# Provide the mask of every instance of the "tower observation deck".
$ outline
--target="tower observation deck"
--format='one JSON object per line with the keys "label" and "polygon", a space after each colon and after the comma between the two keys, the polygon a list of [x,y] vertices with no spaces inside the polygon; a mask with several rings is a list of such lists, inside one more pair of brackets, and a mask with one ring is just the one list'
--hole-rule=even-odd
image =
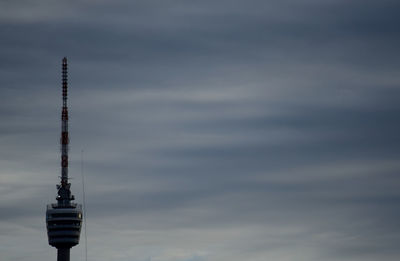
{"label": "tower observation deck", "polygon": [[57,203],[49,204],[47,205],[46,216],[46,220],[48,240],[50,245],[57,248],[57,261],[70,261],[70,248],[78,244],[79,243],[82,220],[82,207],[80,204],[72,203],[74,197],[71,193],[70,189],[71,185],[68,179],[68,147],[69,143],[68,126],[67,90],[68,85],[67,74],[67,59],[64,57],[62,61],[62,97],[61,130],[61,137],[60,141],[61,145],[61,177],[60,184],[57,184],[58,195],[56,196]]}

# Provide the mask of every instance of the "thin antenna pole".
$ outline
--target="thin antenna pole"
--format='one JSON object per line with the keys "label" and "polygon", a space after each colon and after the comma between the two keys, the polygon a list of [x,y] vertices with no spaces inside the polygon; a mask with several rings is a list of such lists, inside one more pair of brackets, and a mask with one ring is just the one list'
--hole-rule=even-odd
{"label": "thin antenna pole", "polygon": [[86,207],[85,189],[84,175],[83,172],[83,154],[84,150],[82,148],[81,153],[81,170],[82,182],[83,200],[83,210],[84,228],[85,246],[85,259],[86,261],[88,260],[87,249],[87,233],[86,212],[87,214]]}

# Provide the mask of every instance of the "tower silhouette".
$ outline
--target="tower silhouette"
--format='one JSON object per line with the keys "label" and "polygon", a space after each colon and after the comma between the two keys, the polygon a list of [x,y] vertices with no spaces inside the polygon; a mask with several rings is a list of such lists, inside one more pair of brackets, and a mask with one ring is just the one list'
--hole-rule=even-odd
{"label": "tower silhouette", "polygon": [[62,61],[62,98],[61,129],[61,137],[60,141],[61,145],[61,177],[60,184],[57,184],[58,195],[56,196],[57,203],[49,204],[47,205],[46,216],[46,220],[48,239],[50,245],[57,248],[57,261],[70,261],[70,248],[78,244],[79,243],[82,220],[82,207],[80,204],[72,203],[74,199],[70,189],[71,185],[68,181],[68,147],[69,143],[68,126],[68,119],[67,96],[68,87],[67,70],[67,59],[65,56]]}

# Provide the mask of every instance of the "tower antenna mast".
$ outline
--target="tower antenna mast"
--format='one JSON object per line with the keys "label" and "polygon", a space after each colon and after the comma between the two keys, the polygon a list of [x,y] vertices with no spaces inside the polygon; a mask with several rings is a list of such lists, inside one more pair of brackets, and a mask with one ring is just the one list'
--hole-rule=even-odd
{"label": "tower antenna mast", "polygon": [[67,59],[65,56],[62,61],[62,101],[61,124],[61,137],[60,141],[61,145],[61,179],[60,184],[57,184],[58,195],[56,196],[57,203],[47,205],[46,217],[47,231],[49,243],[52,246],[57,248],[57,261],[70,261],[70,248],[78,244],[79,242],[80,234],[82,223],[82,207],[80,204],[72,203],[74,199],[70,189],[71,185],[68,181],[68,147],[69,143],[68,124],[68,115],[67,98],[68,90]]}
{"label": "tower antenna mast", "polygon": [[59,186],[57,186],[58,190],[58,194],[57,198],[58,202],[67,205],[68,205],[72,199],[73,201],[75,196],[71,195],[70,186],[71,185],[68,181],[68,154],[69,144],[68,121],[68,109],[67,105],[68,83],[68,77],[67,66],[68,66],[66,57],[64,57],[62,61],[62,98],[61,133],[61,137],[60,141],[61,145],[61,182]]}

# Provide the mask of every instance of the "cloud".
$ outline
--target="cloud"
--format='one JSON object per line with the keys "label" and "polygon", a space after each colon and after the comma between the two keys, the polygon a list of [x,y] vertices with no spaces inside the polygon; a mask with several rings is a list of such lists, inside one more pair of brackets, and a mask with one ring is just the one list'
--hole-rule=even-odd
{"label": "cloud", "polygon": [[[45,203],[54,202],[59,173],[60,63],[63,56],[69,58],[70,168],[73,195],[82,203],[81,151],[86,182],[88,249],[90,258],[101,260],[203,261],[267,260],[397,260],[398,224],[398,131],[399,95],[397,9],[396,1],[323,1],[221,1],[76,1],[61,3],[38,1],[34,4],[26,2],[1,2],[0,7],[0,29],[3,33],[0,49],[0,158],[1,163],[0,206],[0,233],[5,244],[0,250],[6,260],[54,260],[55,251],[47,245],[44,220]],[[72,260],[83,260],[84,241],[72,250]]]}

